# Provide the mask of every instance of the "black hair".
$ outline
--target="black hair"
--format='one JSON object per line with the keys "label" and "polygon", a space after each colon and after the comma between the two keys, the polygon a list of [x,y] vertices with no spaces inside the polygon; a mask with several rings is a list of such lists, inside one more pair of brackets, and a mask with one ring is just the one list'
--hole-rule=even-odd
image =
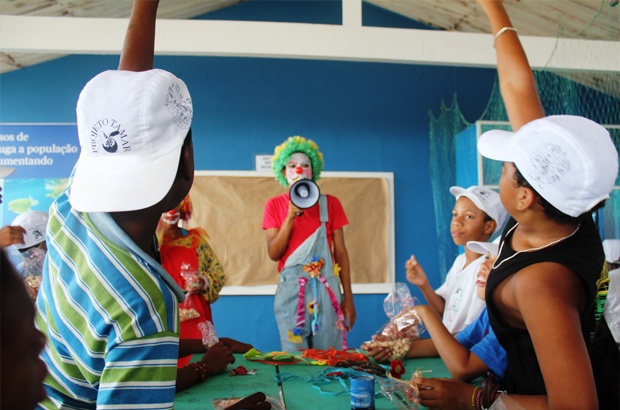
{"label": "black hair", "polygon": [[585,217],[589,217],[591,213],[603,207],[605,203],[605,199],[591,209],[576,217],[573,217],[566,214],[557,209],[541,196],[529,183],[523,176],[519,169],[515,166],[514,178],[518,186],[527,188],[532,190],[532,191],[538,199],[538,204],[540,204],[543,210],[545,216],[559,224],[564,225],[579,223],[583,221]]}

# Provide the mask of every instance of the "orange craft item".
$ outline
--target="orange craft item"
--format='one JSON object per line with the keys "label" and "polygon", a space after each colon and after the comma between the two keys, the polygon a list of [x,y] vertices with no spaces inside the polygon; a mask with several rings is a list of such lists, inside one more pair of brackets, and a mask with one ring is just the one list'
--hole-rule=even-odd
{"label": "orange craft item", "polygon": [[303,353],[301,357],[322,361],[331,366],[335,366],[339,362],[348,360],[361,361],[368,361],[367,356],[353,349],[343,350],[338,350],[331,348],[328,350],[321,350],[312,348],[310,349],[306,349]]}

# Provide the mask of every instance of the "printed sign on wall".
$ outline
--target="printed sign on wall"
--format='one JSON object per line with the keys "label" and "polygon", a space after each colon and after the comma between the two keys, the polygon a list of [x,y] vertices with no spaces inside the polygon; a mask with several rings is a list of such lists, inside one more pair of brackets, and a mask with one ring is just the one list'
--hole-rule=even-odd
{"label": "printed sign on wall", "polygon": [[79,155],[80,150],[78,141],[76,124],[70,123],[0,123],[0,165],[16,168],[15,172],[10,176],[0,181],[2,200],[0,207],[0,221],[3,226],[11,223],[17,215],[31,210],[35,210],[47,212],[52,202],[63,190]]}

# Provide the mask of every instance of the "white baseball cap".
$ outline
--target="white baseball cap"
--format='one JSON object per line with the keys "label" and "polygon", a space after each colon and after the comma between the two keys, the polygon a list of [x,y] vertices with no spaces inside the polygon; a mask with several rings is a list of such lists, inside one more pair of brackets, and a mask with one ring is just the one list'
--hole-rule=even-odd
{"label": "white baseball cap", "polygon": [[620,240],[616,239],[605,239],[602,243],[605,255],[605,260],[610,263],[620,263]]}
{"label": "white baseball cap", "polygon": [[13,246],[17,249],[25,249],[37,245],[46,240],[46,232],[48,220],[48,215],[46,212],[38,211],[28,211],[21,214],[16,217],[11,224],[13,226],[20,226],[25,229],[26,233],[23,235],[24,243],[22,244],[14,244]]}
{"label": "white baseball cap", "polygon": [[4,178],[9,176],[13,174],[15,170],[16,169],[12,167],[0,166],[0,178]]}
{"label": "white baseball cap", "polygon": [[595,122],[583,117],[567,115],[557,115],[534,120],[520,128],[517,132],[494,130],[485,132],[478,141],[478,149],[481,155],[496,160],[514,163],[523,176],[536,192],[557,209],[567,215],[577,217],[590,210],[603,200],[608,198],[613,187],[618,173],[618,154],[607,130]]}
{"label": "white baseball cap", "polygon": [[466,247],[472,251],[476,253],[484,255],[485,254],[490,253],[494,255],[498,255],[499,247],[498,239],[497,241],[491,242],[469,241],[466,243]]}
{"label": "white baseball cap", "polygon": [[496,222],[496,227],[493,233],[499,232],[502,228],[506,219],[507,213],[502,204],[498,193],[487,187],[483,186],[472,186],[466,189],[458,186],[454,186],[450,188],[450,193],[454,195],[457,199],[463,196],[469,198],[475,205],[477,207],[488,215],[492,219]]}
{"label": "white baseball cap", "polygon": [[190,128],[193,114],[192,101],[185,83],[169,72],[158,69],[139,72],[110,70],[99,74],[89,81],[80,94],[76,107],[78,132],[81,149],[70,191],[70,202],[75,209],[82,212],[114,212],[144,209],[157,203],[168,193],[176,177],[182,146]]}

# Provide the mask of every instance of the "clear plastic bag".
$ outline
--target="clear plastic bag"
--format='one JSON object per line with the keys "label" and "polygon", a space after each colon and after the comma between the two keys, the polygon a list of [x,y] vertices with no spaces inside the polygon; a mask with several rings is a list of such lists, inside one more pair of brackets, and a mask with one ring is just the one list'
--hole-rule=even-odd
{"label": "clear plastic bag", "polygon": [[402,283],[396,283],[393,289],[386,297],[384,301],[384,310],[390,320],[380,328],[370,341],[363,344],[362,348],[369,350],[378,347],[388,347],[393,352],[388,360],[402,359],[406,354],[409,349],[411,341],[418,339],[420,334],[425,330],[424,326],[418,315],[414,307],[417,303],[417,299],[412,297],[406,284]]}
{"label": "clear plastic bag", "polygon": [[386,314],[390,319],[396,316],[405,309],[414,306],[416,301],[411,295],[408,286],[404,283],[398,282],[384,300],[384,310]]}
{"label": "clear plastic bag", "polygon": [[418,396],[416,389],[411,384],[390,378],[376,378],[381,388],[380,393],[394,405],[398,410],[416,410],[421,406],[414,401]]}
{"label": "clear plastic bag", "polygon": [[184,288],[187,292],[189,294],[201,293],[204,288],[206,288],[206,278],[199,273],[198,269],[193,268],[190,264],[184,262],[181,266],[180,274],[184,281]]}
{"label": "clear plastic bag", "polygon": [[190,264],[186,263],[182,263],[180,273],[181,276],[184,280],[184,288],[187,293],[184,301],[179,304],[179,313],[180,321],[183,322],[189,320],[201,318],[200,310],[198,308],[199,302],[195,301],[197,297],[202,297],[198,294],[202,289],[205,283],[197,269],[192,268]]}
{"label": "clear plastic bag", "polygon": [[38,247],[34,247],[20,253],[23,259],[22,265],[23,269],[22,277],[28,293],[32,300],[36,300],[41,283],[44,261],[46,252]]}
{"label": "clear plastic bag", "polygon": [[179,313],[180,323],[188,320],[197,319],[202,316],[196,308],[196,304],[195,299],[196,295],[186,295],[185,299],[179,306]]}
{"label": "clear plastic bag", "polygon": [[202,343],[208,348],[218,343],[219,339],[216,333],[215,328],[212,322],[208,321],[205,321],[198,324],[198,327],[201,332],[202,336]]}

